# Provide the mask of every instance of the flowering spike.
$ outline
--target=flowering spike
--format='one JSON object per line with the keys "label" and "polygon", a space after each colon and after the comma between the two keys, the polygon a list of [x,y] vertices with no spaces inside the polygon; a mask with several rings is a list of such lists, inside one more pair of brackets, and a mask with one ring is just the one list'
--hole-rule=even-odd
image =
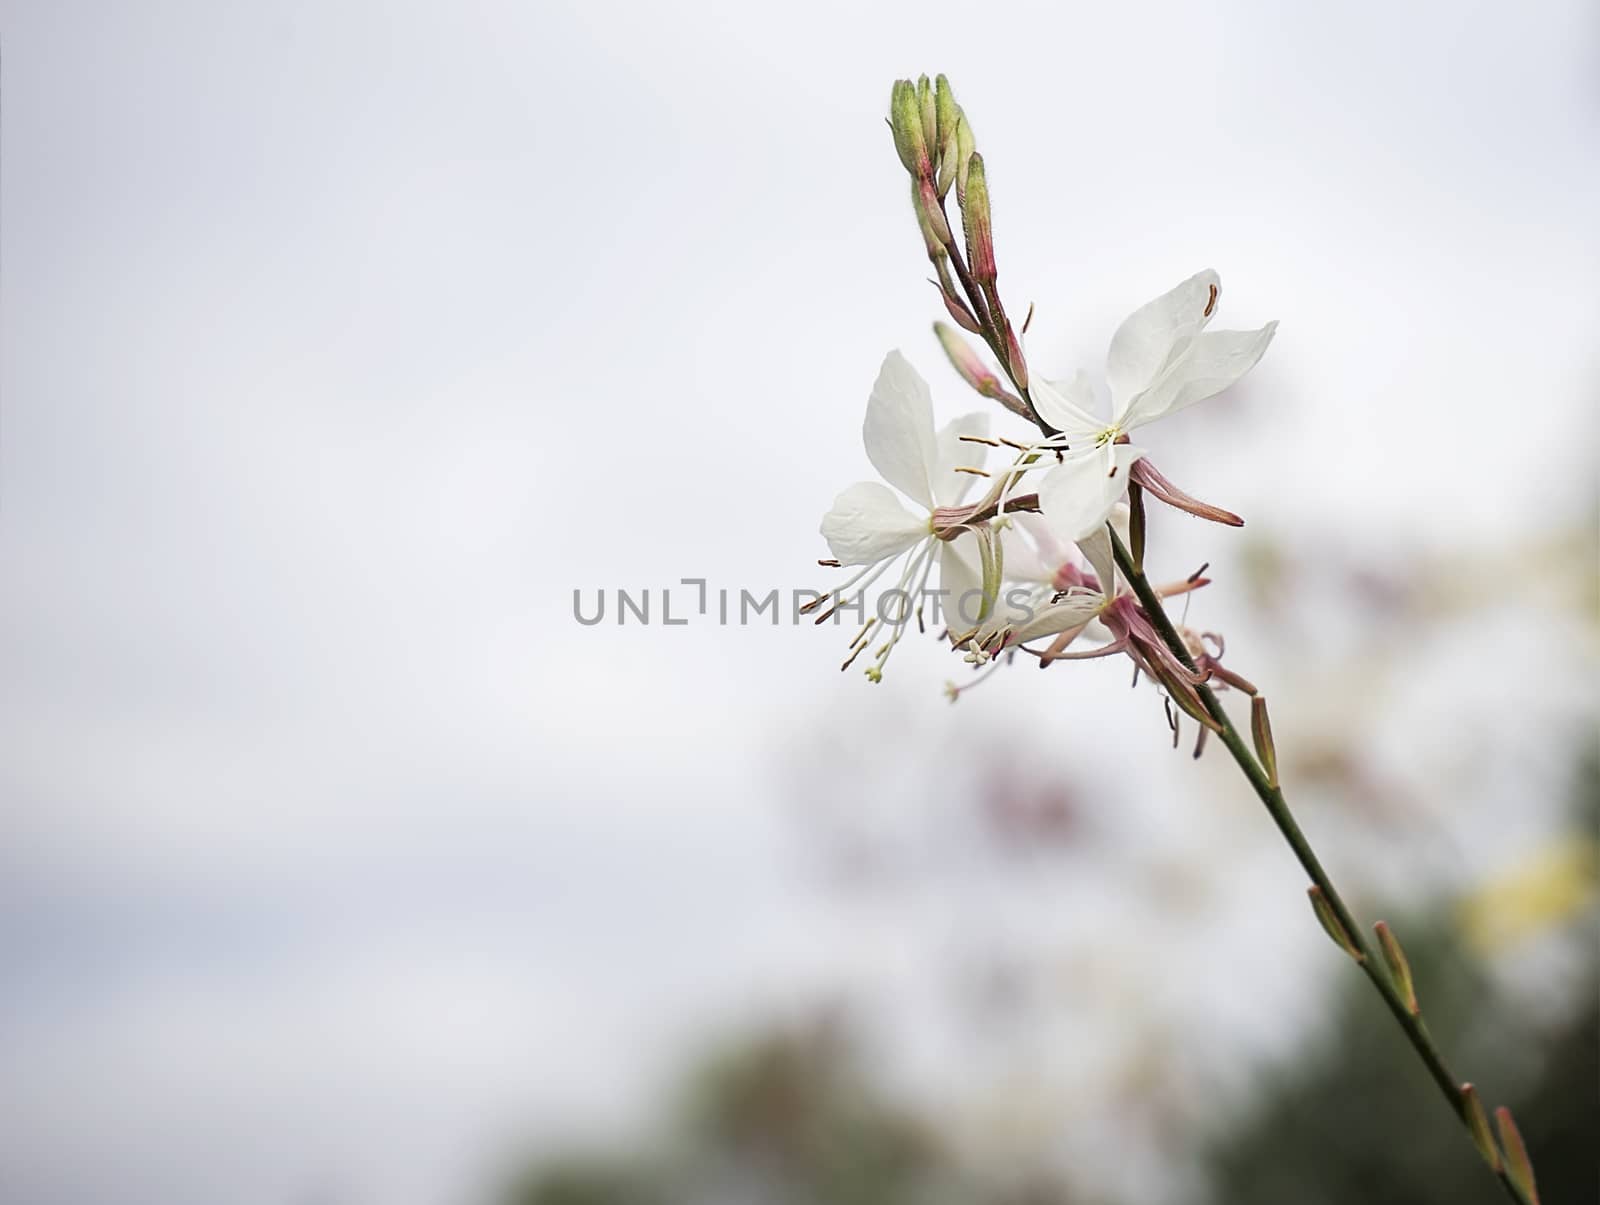
{"label": "flowering spike", "polygon": [[1256,753],[1266,774],[1269,785],[1276,790],[1279,784],[1275,748],[1265,698],[1257,694],[1251,700],[1251,731]]}
{"label": "flowering spike", "polygon": [[1321,888],[1313,884],[1308,890],[1308,895],[1315,914],[1328,936],[1347,954],[1358,963],[1365,963],[1365,956],[1338,919]]}
{"label": "flowering spike", "polygon": [[1505,1170],[1511,1181],[1533,1205],[1539,1204],[1533,1168],[1521,1135],[1508,1108],[1501,1106],[1494,1111],[1501,1143],[1505,1152]]}
{"label": "flowering spike", "polygon": [[889,120],[899,158],[906,170],[917,178],[931,178],[932,170],[929,152],[924,136],[920,108],[915,87],[909,80],[898,80],[892,88]]}
{"label": "flowering spike", "polygon": [[1409,964],[1398,940],[1385,922],[1379,920],[1374,928],[1379,940],[1380,948],[1394,984],[1405,1003],[1409,1013],[1415,1017],[1419,1012],[1419,1005]]}
{"label": "flowering spike", "polygon": [[1502,1159],[1491,1133],[1487,1116],[1478,1093],[1471,1082],[1462,1083],[1460,1091],[1466,1124],[1476,1147],[1491,1169],[1498,1174],[1502,1169]]}
{"label": "flowering spike", "polygon": [[968,162],[965,190],[959,201],[965,230],[969,265],[972,276],[980,285],[993,286],[997,273],[994,254],[990,205],[982,156],[974,152]]}

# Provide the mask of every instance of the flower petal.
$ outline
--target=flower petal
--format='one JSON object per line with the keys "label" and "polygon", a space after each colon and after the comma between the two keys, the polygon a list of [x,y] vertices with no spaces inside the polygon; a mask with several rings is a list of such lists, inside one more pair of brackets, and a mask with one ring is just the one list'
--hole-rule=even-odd
{"label": "flower petal", "polygon": [[876,563],[906,550],[930,534],[929,522],[906,509],[890,489],[878,482],[862,482],[851,486],[840,493],[822,521],[820,530],[835,558],[845,565],[867,565]]}
{"label": "flower petal", "polygon": [[1039,488],[1041,509],[1059,534],[1076,541],[1082,541],[1104,525],[1127,485],[1130,465],[1144,454],[1144,450],[1129,444],[1116,444],[1108,456],[1103,448],[1092,449],[1072,457],[1046,474]]}
{"label": "flower petal", "polygon": [[1197,334],[1181,342],[1167,366],[1150,387],[1131,402],[1124,423],[1125,427],[1131,428],[1175,412],[1193,403],[1216,395],[1235,383],[1259,361],[1273,338],[1277,325],[1274,321],[1255,331],[1210,331]]}
{"label": "flower petal", "polygon": [[1139,308],[1123,322],[1111,340],[1107,363],[1107,377],[1112,393],[1115,413],[1120,423],[1129,401],[1148,387],[1166,365],[1178,339],[1200,332],[1215,311],[1221,281],[1215,271],[1208,269],[1194,275],[1166,293]]}
{"label": "flower petal", "polygon": [[1106,527],[1103,523],[1087,536],[1078,540],[1077,546],[1094,571],[1102,593],[1107,596],[1113,596],[1115,592],[1115,564],[1111,540]]}
{"label": "flower petal", "polygon": [[1040,417],[1054,429],[1063,433],[1069,441],[1086,439],[1104,429],[1107,424],[1095,416],[1096,398],[1092,381],[1080,370],[1073,378],[1055,381],[1035,378],[1031,384],[1029,395]]}
{"label": "flower petal", "polygon": [[862,437],[868,457],[883,479],[931,511],[934,506],[929,474],[936,461],[930,388],[899,351],[892,351],[886,356],[868,402]]}
{"label": "flower petal", "polygon": [[954,419],[939,431],[935,441],[936,453],[932,482],[934,500],[937,506],[953,506],[961,502],[976,479],[973,475],[954,471],[957,466],[982,468],[989,450],[986,445],[964,441],[961,436],[987,436],[989,428],[989,414],[982,412],[973,412]]}
{"label": "flower petal", "polygon": [[974,627],[983,608],[982,582],[976,536],[964,534],[954,540],[943,542],[940,549],[939,618],[952,632],[963,633]]}
{"label": "flower petal", "polygon": [[985,625],[984,637],[1004,628],[1008,630],[1008,643],[1014,645],[1057,634],[1086,623],[1094,617],[1104,603],[1103,597],[1097,592],[1081,588],[1062,594],[1049,588],[1032,593],[1025,600],[1021,596],[1005,598],[1005,605],[991,622]]}

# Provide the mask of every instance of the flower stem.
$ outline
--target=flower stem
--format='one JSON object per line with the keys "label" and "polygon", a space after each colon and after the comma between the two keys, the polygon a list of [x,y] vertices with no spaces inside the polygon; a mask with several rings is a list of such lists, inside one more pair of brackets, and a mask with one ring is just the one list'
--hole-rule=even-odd
{"label": "flower stem", "polygon": [[[1294,817],[1280,787],[1274,785],[1209,686],[1201,684],[1196,691],[1220,729],[1218,735],[1249,782],[1306,873],[1320,891],[1360,955],[1356,961],[1382,997],[1421,1062],[1464,1127],[1471,1133],[1470,1101],[1462,1091],[1462,1081],[1452,1073],[1419,1014],[1412,1014],[1400,990],[1380,967],[1381,962]],[[1110,529],[1115,559],[1159,635],[1171,651],[1191,670],[1196,668],[1184,642],[1166,614],[1160,598],[1114,529]],[[1502,1168],[1495,1173],[1509,1197],[1521,1205],[1536,1205],[1536,1200],[1523,1192]]]}

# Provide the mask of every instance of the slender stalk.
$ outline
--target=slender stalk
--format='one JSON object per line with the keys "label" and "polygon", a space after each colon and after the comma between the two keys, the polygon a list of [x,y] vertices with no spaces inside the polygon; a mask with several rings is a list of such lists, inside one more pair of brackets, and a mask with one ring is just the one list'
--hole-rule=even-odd
{"label": "slender stalk", "polygon": [[[1296,821],[1281,789],[1274,785],[1209,686],[1201,684],[1196,691],[1219,726],[1218,735],[1245,776],[1310,879],[1318,887],[1361,956],[1358,964],[1378,991],[1429,1074],[1470,1136],[1469,1102],[1461,1090],[1462,1082],[1449,1068],[1420,1015],[1413,1015],[1395,984],[1381,968],[1380,959]],[[1165,612],[1161,600],[1113,528],[1110,533],[1117,564],[1167,647],[1191,670],[1196,668],[1185,644]],[[1502,1169],[1495,1173],[1509,1197],[1521,1205],[1534,1205]]]}

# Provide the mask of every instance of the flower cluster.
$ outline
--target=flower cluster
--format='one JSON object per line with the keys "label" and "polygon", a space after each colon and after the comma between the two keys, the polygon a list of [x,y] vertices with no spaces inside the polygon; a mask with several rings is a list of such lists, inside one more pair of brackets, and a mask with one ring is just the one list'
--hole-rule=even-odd
{"label": "flower cluster", "polygon": [[[999,294],[987,176],[966,117],[943,77],[895,83],[889,119],[900,161],[910,177],[913,206],[945,309],[960,328],[982,340],[998,371],[961,332],[940,321],[933,328],[953,367],[976,392],[1029,424],[1010,435],[991,433],[988,414],[966,414],[936,429],[931,389],[899,351],[887,355],[868,399],[862,439],[880,480],[854,484],[840,493],[820,524],[832,556],[821,564],[853,572],[814,603],[818,623],[851,609],[862,623],[849,647],[846,668],[871,649],[866,675],[874,682],[911,624],[938,631],[966,661],[988,673],[1024,650],[1041,663],[1123,653],[1164,691],[1170,706],[1212,726],[1195,688],[1208,681],[1230,679],[1203,638],[1185,631],[1186,661],[1169,648],[1115,566],[1114,547],[1131,543],[1142,560],[1144,495],[1215,522],[1238,526],[1240,517],[1187,495],[1158,471],[1132,433],[1231,386],[1258,362],[1274,335],[1275,322],[1250,331],[1208,329],[1219,308],[1221,283],[1215,271],[1200,271],[1131,313],[1110,343],[1102,383],[1082,371],[1061,380],[1032,374]],[[1155,590],[1160,598],[1185,593],[1207,583],[1199,573]],[[963,237],[958,242],[946,205],[953,188]],[[877,607],[868,615],[864,592],[878,585]],[[969,501],[980,480],[986,491]]]}

